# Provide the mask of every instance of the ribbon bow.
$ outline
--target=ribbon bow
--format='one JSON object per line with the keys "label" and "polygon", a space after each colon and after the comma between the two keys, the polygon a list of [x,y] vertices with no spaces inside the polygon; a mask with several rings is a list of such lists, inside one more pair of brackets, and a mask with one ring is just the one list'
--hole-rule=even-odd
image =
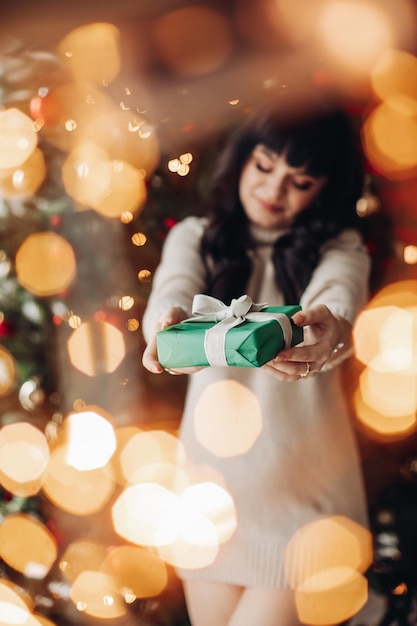
{"label": "ribbon bow", "polygon": [[208,363],[213,366],[228,366],[225,352],[227,332],[232,328],[241,324],[246,320],[261,322],[272,319],[276,320],[281,326],[284,339],[285,347],[290,347],[292,339],[292,327],[289,318],[283,313],[262,312],[267,303],[254,303],[247,294],[231,301],[230,306],[226,306],[221,300],[202,294],[197,294],[193,299],[192,312],[194,316],[184,321],[191,322],[216,322],[214,326],[205,331],[204,347]]}

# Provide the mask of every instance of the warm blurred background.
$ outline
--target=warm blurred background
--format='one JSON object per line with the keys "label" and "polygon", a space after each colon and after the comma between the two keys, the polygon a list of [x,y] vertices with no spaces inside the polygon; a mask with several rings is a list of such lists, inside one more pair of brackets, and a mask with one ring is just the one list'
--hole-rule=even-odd
{"label": "warm blurred background", "polygon": [[[194,482],[173,465],[180,453],[175,436],[186,382],[184,377],[150,376],[141,367],[141,319],[165,235],[178,220],[200,212],[210,165],[225,134],[235,127],[257,104],[277,92],[302,87],[319,89],[331,100],[341,102],[360,131],[367,169],[358,214],[369,223],[369,248],[374,260],[372,299],[355,327],[355,356],[345,365],[346,388],[361,449],[368,493],[375,552],[367,579],[391,618],[409,619],[416,604],[417,433],[417,0],[74,0],[70,3],[14,0],[1,8],[0,21],[0,625],[40,626],[86,624],[184,626],[187,622],[180,586],[171,568],[189,556],[159,524],[162,511],[170,507],[177,491]],[[193,546],[197,566],[208,557]],[[150,483],[159,488],[157,494],[144,491]]]}

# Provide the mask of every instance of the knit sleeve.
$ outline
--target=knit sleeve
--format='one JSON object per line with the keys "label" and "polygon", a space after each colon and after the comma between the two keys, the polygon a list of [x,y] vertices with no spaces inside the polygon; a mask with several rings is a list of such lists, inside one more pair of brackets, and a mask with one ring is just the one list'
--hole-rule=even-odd
{"label": "knit sleeve", "polygon": [[301,298],[300,303],[305,309],[318,304],[325,304],[333,314],[341,315],[353,324],[358,313],[365,305],[369,296],[368,290],[370,271],[370,258],[359,233],[353,230],[346,230],[323,246],[319,263],[314,272],[311,280]]}
{"label": "knit sleeve", "polygon": [[142,328],[145,339],[148,341],[154,329],[158,317],[169,307],[182,307],[190,316],[193,298],[195,294],[204,292],[205,286],[205,271],[199,248],[204,226],[203,218],[188,217],[173,227],[168,234],[163,247],[160,263],[154,273],[151,292],[142,321]]}

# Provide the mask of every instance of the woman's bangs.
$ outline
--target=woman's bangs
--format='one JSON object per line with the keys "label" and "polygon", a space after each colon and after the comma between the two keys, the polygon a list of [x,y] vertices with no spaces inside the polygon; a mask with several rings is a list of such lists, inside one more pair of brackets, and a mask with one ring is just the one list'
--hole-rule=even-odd
{"label": "woman's bangs", "polygon": [[310,138],[301,135],[297,136],[292,132],[284,132],[279,135],[265,137],[259,142],[266,146],[271,151],[281,155],[285,154],[285,158],[289,166],[296,168],[304,167],[307,174],[317,177],[327,175],[331,166],[332,160],[332,152],[331,147],[324,142],[318,141],[317,138]]}
{"label": "woman's bangs", "polygon": [[319,142],[306,138],[298,137],[289,141],[286,146],[286,160],[291,167],[304,167],[306,172],[310,175],[316,177],[327,176],[332,166],[334,152],[326,142]]}

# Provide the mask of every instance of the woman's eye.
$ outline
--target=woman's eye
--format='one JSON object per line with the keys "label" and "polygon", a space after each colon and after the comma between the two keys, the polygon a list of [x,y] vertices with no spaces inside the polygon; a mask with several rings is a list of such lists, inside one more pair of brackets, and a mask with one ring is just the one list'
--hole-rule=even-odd
{"label": "woman's eye", "polygon": [[310,189],[312,187],[313,183],[312,181],[307,181],[299,182],[295,180],[293,180],[292,183],[295,188],[302,191],[306,191]]}
{"label": "woman's eye", "polygon": [[270,167],[266,166],[259,162],[256,162],[256,168],[260,171],[264,173],[269,173],[272,171]]}

